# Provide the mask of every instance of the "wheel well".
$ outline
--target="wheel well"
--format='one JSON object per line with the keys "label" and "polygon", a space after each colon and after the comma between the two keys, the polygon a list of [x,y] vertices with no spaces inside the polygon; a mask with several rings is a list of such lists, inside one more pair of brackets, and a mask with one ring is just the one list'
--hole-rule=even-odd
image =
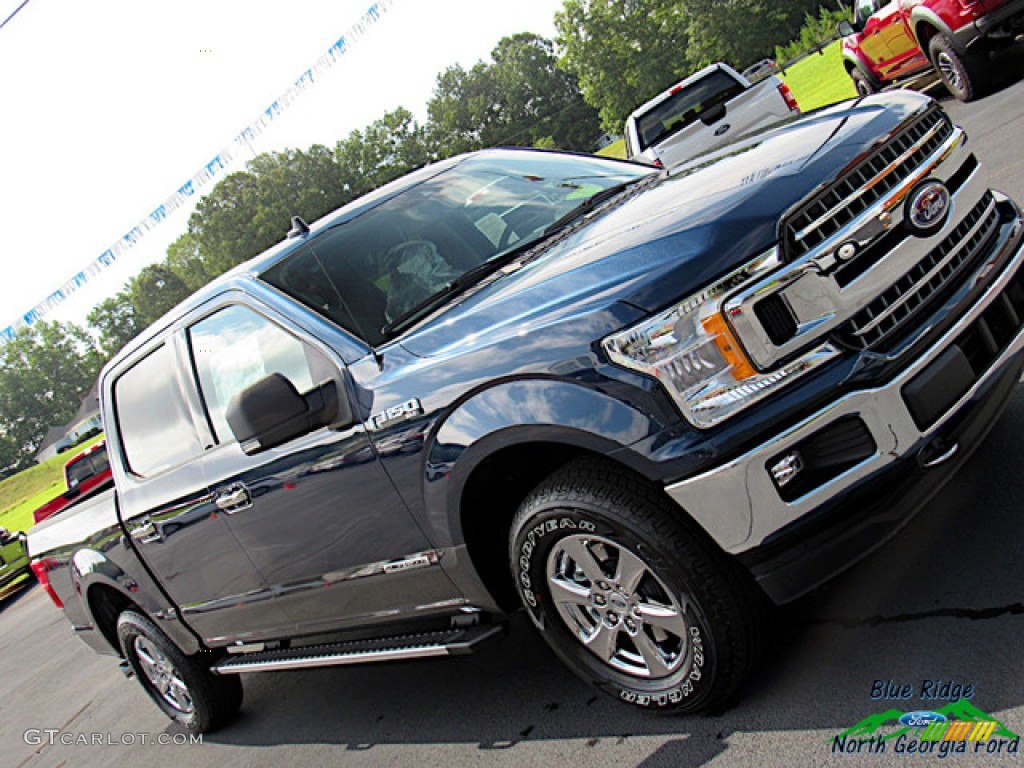
{"label": "wheel well", "polygon": [[914,30],[919,46],[924,53],[926,58],[930,58],[928,47],[932,38],[936,36],[939,32],[935,27],[925,22],[920,22]]}
{"label": "wheel well", "polygon": [[599,455],[575,446],[553,443],[529,443],[507,447],[489,456],[474,469],[463,490],[460,511],[462,529],[469,555],[480,578],[503,610],[515,610],[519,605],[508,563],[509,533],[512,520],[523,499],[547,477],[569,462],[582,457]]}
{"label": "wheel well", "polygon": [[137,606],[126,596],[112,587],[97,584],[88,591],[88,605],[97,629],[101,632],[112,648],[120,654],[121,650],[117,635],[117,622],[121,613],[128,609],[139,610]]}
{"label": "wheel well", "polygon": [[629,472],[645,482],[650,482],[634,470],[599,453],[576,446],[557,443],[526,443],[505,448],[488,457],[474,469],[463,490],[460,511],[462,530],[470,558],[483,583],[503,610],[511,611],[521,606],[511,575],[508,561],[509,533],[514,516],[525,497],[544,480],[569,462],[588,457],[615,463],[622,471]]}

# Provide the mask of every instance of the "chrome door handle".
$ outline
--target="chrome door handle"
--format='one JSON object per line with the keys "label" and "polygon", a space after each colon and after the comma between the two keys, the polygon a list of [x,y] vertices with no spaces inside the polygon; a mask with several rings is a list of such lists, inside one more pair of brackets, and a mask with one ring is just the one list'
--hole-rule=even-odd
{"label": "chrome door handle", "polygon": [[133,530],[132,531],[132,537],[141,543],[152,543],[164,540],[162,535],[152,520],[146,520],[146,522]]}
{"label": "chrome door handle", "polygon": [[218,508],[230,514],[252,506],[251,495],[245,486],[240,484],[231,487],[222,493],[217,495],[214,502]]}

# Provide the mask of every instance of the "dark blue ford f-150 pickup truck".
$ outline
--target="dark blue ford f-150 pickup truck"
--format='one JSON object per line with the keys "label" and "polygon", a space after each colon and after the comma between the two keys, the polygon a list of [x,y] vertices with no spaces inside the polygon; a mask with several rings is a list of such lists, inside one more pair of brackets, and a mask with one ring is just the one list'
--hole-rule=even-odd
{"label": "dark blue ford f-150 pickup truck", "polygon": [[225,723],[241,704],[239,673],[463,653],[500,631],[505,613],[523,607],[554,651],[576,673],[617,698],[644,707],[695,712],[732,698],[755,662],[768,606],[796,598],[883,543],[963,464],[997,417],[1024,367],[1024,257],[1020,211],[987,183],[963,133],[933,101],[898,91],[838,105],[667,172],[599,158],[524,150],[489,150],[429,165],[308,226],[297,218],[287,240],[219,279],[162,319],[109,363],[101,374],[101,402],[116,488],[30,533],[34,571],[81,637],[98,650],[118,654],[161,709],[195,732]]}

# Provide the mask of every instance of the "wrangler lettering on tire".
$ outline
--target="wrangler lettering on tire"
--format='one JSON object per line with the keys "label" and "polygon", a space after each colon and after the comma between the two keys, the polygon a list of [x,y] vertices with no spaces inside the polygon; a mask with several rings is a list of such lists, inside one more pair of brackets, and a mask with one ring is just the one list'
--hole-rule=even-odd
{"label": "wrangler lettering on tire", "polygon": [[529,615],[551,648],[575,673],[621,701],[643,707],[692,711],[721,705],[733,695],[753,661],[758,645],[763,602],[750,581],[708,543],[652,488],[618,467],[594,459],[570,464],[536,488],[522,504],[511,528],[510,558],[517,587]]}

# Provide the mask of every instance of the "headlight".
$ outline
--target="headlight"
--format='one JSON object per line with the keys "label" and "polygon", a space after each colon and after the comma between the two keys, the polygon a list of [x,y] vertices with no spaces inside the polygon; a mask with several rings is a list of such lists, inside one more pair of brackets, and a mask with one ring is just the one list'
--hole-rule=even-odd
{"label": "headlight", "polygon": [[776,249],[772,249],[695,295],[627,330],[615,334],[603,340],[603,347],[612,362],[655,377],[662,383],[689,420],[697,427],[713,426],[837,355],[839,350],[827,343],[770,372],[758,372],[748,359],[721,311],[725,298],[737,288],[763,276],[781,265]]}

